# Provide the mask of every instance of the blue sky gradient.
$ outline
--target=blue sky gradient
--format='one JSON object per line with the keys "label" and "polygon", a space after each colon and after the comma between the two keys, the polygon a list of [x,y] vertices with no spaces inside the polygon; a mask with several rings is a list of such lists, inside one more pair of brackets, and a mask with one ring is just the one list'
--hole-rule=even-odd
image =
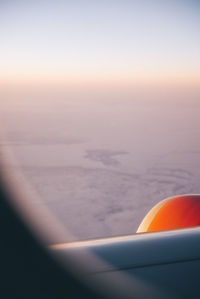
{"label": "blue sky gradient", "polygon": [[160,0],[124,1],[94,1],[90,0],[60,1],[51,1],[0,1],[0,36],[1,42],[0,53],[1,65],[0,78],[6,80],[24,78],[38,78],[42,80],[49,78],[80,80],[90,78],[99,80],[117,78],[121,80],[149,80],[153,78],[158,81],[161,77],[165,80],[178,78],[193,81],[198,81],[200,77],[200,61],[199,57],[200,49],[200,20],[199,16],[200,6],[198,1],[164,1]]}

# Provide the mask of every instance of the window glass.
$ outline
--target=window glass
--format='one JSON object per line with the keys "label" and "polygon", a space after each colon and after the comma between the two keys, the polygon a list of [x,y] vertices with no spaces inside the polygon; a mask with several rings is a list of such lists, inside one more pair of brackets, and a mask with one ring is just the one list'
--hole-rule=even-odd
{"label": "window glass", "polygon": [[1,42],[0,52],[1,118],[4,135],[1,139],[1,148],[11,150],[17,161],[10,161],[11,167],[19,167],[27,180],[34,188],[40,199],[69,231],[74,235],[73,239],[81,240],[135,233],[140,223],[148,211],[161,200],[169,196],[186,193],[200,193],[199,177],[200,173],[200,129],[199,114],[200,68],[199,3],[195,1],[86,1],[29,1],[1,2],[0,22]]}

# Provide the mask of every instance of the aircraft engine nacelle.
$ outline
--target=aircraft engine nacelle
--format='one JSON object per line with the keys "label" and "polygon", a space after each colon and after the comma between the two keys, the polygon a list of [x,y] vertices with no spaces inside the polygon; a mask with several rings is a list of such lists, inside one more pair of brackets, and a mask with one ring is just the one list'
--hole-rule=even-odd
{"label": "aircraft engine nacelle", "polygon": [[137,233],[162,230],[171,229],[182,228],[196,226],[200,225],[200,195],[192,194],[188,194],[186,195],[180,195],[172,197],[167,198],[163,200],[156,205],[150,210],[141,223],[137,231]]}

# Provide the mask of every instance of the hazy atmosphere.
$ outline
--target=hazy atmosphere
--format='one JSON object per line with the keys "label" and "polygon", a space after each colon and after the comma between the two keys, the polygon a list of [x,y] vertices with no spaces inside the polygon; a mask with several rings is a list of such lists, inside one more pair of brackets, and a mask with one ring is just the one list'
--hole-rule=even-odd
{"label": "hazy atmosphere", "polygon": [[200,173],[200,146],[199,103],[198,96],[169,94],[170,100],[166,100],[166,95],[155,95],[133,94],[107,95],[102,95],[100,91],[97,95],[77,97],[58,94],[58,98],[38,98],[34,102],[28,98],[8,101],[4,108],[4,115],[7,115],[5,122],[7,129],[7,139],[0,144],[5,148],[11,148],[20,163],[24,174],[35,188],[42,199],[60,220],[78,239],[82,239],[134,233],[142,219],[150,208],[159,201],[167,196],[185,193],[200,193],[199,181]]}
{"label": "hazy atmosphere", "polygon": [[198,1],[164,1],[130,1],[88,1],[34,1],[30,4],[26,1],[0,1],[0,31],[2,45],[0,49],[1,68],[0,73],[1,101],[0,116],[3,135],[0,142],[1,148],[11,150],[18,162],[10,161],[11,167],[16,168],[18,163],[23,174],[36,191],[40,199],[56,216],[63,225],[79,240],[135,233],[142,219],[153,206],[165,197],[185,193],[200,193],[200,124],[199,120],[200,104],[200,56],[199,17],[200,7]]}

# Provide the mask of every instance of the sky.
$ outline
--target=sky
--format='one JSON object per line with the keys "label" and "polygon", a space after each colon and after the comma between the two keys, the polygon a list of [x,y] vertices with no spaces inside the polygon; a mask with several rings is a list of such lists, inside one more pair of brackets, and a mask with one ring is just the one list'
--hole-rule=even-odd
{"label": "sky", "polygon": [[0,0],[0,82],[52,82],[56,83],[65,82],[75,83],[80,82],[118,82],[142,83],[149,82],[169,82],[173,83],[180,82],[184,84],[200,84],[200,20],[199,16],[200,10],[200,2],[192,0],[143,0],[139,1],[129,0],[87,0],[59,1],[44,0],[38,1]]}

